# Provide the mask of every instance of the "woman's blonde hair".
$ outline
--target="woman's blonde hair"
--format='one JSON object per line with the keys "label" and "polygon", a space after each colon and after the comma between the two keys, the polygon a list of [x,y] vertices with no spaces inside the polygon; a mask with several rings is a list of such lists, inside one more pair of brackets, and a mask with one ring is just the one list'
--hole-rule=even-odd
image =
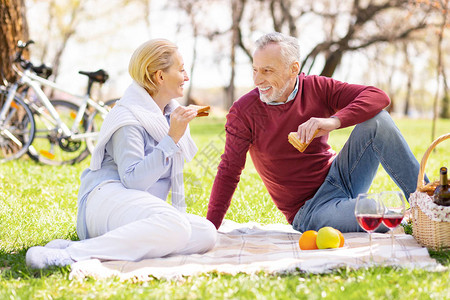
{"label": "woman's blonde hair", "polygon": [[171,42],[165,39],[152,39],[139,46],[134,52],[130,60],[128,69],[130,76],[152,96],[157,93],[158,89],[155,79],[155,75],[158,70],[166,71],[173,63],[173,54],[177,51],[178,47]]}

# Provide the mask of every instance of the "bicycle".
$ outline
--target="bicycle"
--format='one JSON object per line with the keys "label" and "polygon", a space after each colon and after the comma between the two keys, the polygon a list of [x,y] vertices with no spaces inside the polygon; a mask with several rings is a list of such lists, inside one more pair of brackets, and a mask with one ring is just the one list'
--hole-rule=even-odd
{"label": "bicycle", "polygon": [[[16,55],[13,67],[19,77],[14,83],[8,85],[7,96],[15,95],[14,97],[23,100],[19,103],[25,103],[29,108],[34,116],[35,134],[22,148],[28,146],[27,150],[28,154],[32,159],[42,163],[51,165],[74,164],[79,162],[86,158],[93,149],[97,135],[96,124],[99,114],[103,120],[110,109],[109,105],[113,104],[117,99],[98,103],[91,98],[91,90],[94,83],[103,84],[108,78],[108,74],[104,71],[88,72],[80,71],[79,73],[88,77],[88,84],[86,92],[83,96],[74,94],[46,78],[32,63],[22,57],[23,52],[33,41],[17,43],[19,50]],[[43,90],[42,86],[63,92],[71,97],[71,101],[65,100],[50,100]],[[17,68],[14,64],[19,64],[21,69]]]}
{"label": "bicycle", "polygon": [[26,153],[33,140],[35,132],[35,124],[32,112],[22,99],[13,94],[8,95],[6,88],[4,86],[0,86],[0,103],[1,107],[0,114],[0,163],[19,158]]}

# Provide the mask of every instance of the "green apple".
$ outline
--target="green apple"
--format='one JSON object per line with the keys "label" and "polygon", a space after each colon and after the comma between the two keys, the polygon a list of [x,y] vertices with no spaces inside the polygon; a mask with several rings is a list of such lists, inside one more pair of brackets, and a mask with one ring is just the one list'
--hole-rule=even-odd
{"label": "green apple", "polygon": [[319,230],[317,236],[316,243],[318,248],[321,249],[335,248],[339,248],[340,244],[340,237],[338,232],[333,228],[328,226],[329,227],[324,227]]}

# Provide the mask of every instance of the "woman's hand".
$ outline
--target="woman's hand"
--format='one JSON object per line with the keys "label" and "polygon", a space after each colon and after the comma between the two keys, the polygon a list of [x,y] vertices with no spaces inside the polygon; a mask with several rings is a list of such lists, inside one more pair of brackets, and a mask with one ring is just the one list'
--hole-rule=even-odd
{"label": "woman's hand", "polygon": [[298,126],[298,132],[299,138],[302,143],[306,143],[311,140],[316,130],[320,130],[316,136],[317,137],[322,136],[340,127],[341,123],[339,118],[335,117],[325,118],[316,118],[312,117],[307,121]]}
{"label": "woman's hand", "polygon": [[168,134],[173,140],[177,144],[181,138],[184,134],[186,130],[187,126],[190,121],[196,117],[197,113],[196,109],[180,106],[171,113],[170,118],[170,126]]}

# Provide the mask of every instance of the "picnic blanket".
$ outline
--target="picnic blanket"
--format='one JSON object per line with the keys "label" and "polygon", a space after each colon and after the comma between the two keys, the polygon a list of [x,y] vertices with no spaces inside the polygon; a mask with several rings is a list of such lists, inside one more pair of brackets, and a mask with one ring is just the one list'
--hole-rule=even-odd
{"label": "picnic blanket", "polygon": [[[71,265],[71,278],[83,278],[87,276],[93,277],[98,279],[116,276],[124,280],[133,280],[144,281],[153,278],[163,278],[170,279],[210,272],[228,273],[228,274],[265,272],[270,273],[308,272],[313,273],[325,273],[337,268],[346,267],[354,269],[370,266],[368,233],[344,233],[345,241],[344,247],[336,249],[312,250],[304,251],[300,250],[298,243],[301,234],[288,225],[279,224],[261,225],[254,223],[239,224],[226,219],[219,229],[216,246],[210,251],[204,254],[186,255],[178,255],[154,259],[146,259],[138,262],[120,261],[100,261],[95,259],[77,262]],[[399,261],[396,265],[400,267],[415,268],[423,268],[429,270],[437,270],[443,267],[430,257],[426,248],[421,247],[412,236],[403,233],[395,235],[395,253]],[[374,233],[372,246],[375,264],[385,265],[391,254],[391,239],[389,234],[378,234]]]}

